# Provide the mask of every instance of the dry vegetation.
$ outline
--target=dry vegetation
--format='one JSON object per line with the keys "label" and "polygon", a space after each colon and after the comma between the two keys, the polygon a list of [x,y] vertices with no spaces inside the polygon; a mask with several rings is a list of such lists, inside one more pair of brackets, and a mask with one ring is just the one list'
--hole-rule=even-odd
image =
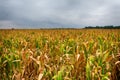
{"label": "dry vegetation", "polygon": [[[115,74],[120,72],[120,69],[118,62],[119,64],[120,56],[118,55],[120,52],[120,30],[111,30],[113,29],[108,30],[104,30],[88,29],[90,30],[84,29],[80,29],[82,30],[0,30],[0,79],[3,80],[111,80],[109,79],[114,80],[114,79],[120,77]],[[115,57],[117,56],[118,58]],[[112,74],[112,79],[111,77]]]}

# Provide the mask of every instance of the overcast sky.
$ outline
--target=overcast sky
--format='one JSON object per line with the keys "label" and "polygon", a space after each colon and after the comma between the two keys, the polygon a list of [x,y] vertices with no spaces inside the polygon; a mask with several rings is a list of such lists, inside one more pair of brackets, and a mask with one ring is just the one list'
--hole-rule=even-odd
{"label": "overcast sky", "polygon": [[106,25],[120,25],[120,0],[0,0],[0,28],[9,28],[13,27],[18,28],[24,28],[22,27],[28,28],[32,28],[57,27],[83,27],[87,26]]}

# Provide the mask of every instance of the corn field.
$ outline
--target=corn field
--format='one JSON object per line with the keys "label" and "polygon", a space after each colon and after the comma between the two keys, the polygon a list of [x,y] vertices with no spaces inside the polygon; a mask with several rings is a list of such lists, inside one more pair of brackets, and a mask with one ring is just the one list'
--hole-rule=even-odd
{"label": "corn field", "polygon": [[0,30],[0,80],[112,80],[116,79],[112,77],[116,77],[117,80],[118,78],[115,70],[120,73],[120,66],[117,64],[120,63],[120,30],[118,29],[81,29],[75,30],[69,29],[61,30],[63,29],[57,30],[52,29],[50,30],[31,30],[27,29],[29,30]]}

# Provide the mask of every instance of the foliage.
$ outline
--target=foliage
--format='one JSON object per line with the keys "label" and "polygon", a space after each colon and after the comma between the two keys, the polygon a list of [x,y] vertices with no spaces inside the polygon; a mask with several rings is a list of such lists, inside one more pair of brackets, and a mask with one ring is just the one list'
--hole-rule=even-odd
{"label": "foliage", "polygon": [[0,79],[3,80],[53,80],[51,79],[58,80],[109,80],[110,78],[114,63],[115,63],[113,60],[118,53],[120,53],[120,30],[112,30],[114,29],[109,30],[99,29],[100,30],[94,29],[85,29],[73,30],[75,29],[64,30],[60,29],[62,30],[0,30]]}

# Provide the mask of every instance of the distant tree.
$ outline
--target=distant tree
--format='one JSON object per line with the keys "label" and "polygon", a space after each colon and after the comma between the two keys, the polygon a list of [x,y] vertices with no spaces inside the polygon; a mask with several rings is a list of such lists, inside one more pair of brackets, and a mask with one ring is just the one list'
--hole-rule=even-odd
{"label": "distant tree", "polygon": [[11,28],[11,30],[15,30],[15,28]]}

